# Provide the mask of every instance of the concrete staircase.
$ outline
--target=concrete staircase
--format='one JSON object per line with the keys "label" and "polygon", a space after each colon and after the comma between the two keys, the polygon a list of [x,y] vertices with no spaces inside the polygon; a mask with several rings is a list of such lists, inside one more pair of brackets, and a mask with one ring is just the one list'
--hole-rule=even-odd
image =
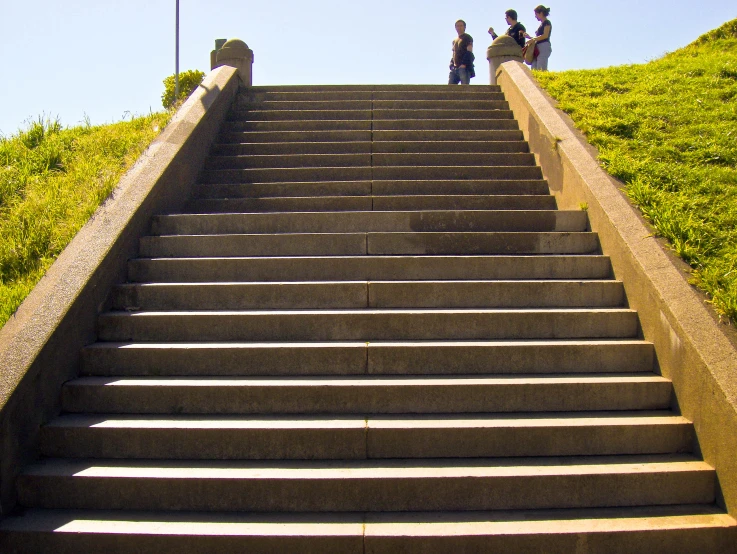
{"label": "concrete staircase", "polygon": [[158,216],[129,266],[129,282],[113,290],[113,309],[99,317],[99,342],[84,350],[82,375],[62,390],[63,413],[42,430],[42,460],[26,469],[16,485],[24,514],[4,521],[0,543],[10,552],[475,552],[727,552],[733,520],[717,507],[715,471],[700,459],[692,424],[677,414],[671,384],[655,372],[652,346],[638,336],[638,315],[627,308],[622,283],[616,280],[583,211],[559,211],[500,91],[494,87],[358,86],[350,87],[255,87],[241,92],[185,214]]}

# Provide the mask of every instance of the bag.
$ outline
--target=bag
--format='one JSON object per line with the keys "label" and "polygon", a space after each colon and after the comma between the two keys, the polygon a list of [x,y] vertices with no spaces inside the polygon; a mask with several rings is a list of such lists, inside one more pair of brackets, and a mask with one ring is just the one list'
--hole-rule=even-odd
{"label": "bag", "polygon": [[537,58],[539,54],[539,49],[535,43],[534,48],[529,48],[532,42],[528,42],[522,49],[522,53],[524,60],[527,65],[531,65],[536,57]]}

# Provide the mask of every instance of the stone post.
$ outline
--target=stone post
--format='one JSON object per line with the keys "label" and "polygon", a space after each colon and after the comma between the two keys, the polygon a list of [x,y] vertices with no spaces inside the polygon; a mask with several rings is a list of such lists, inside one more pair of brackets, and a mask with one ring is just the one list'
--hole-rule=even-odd
{"label": "stone post", "polygon": [[254,58],[254,54],[252,50],[248,48],[246,43],[238,39],[229,39],[220,49],[216,51],[215,60],[215,67],[228,66],[236,68],[242,82],[246,86],[252,86],[252,66]]}
{"label": "stone post", "polygon": [[502,63],[509,61],[514,61],[523,62],[522,49],[514,39],[507,35],[503,35],[496,38],[493,42],[487,49],[487,60],[489,61],[490,81],[490,85],[496,85],[496,74]]}
{"label": "stone post", "polygon": [[217,68],[216,61],[216,54],[223,46],[227,41],[227,39],[215,39],[215,49],[211,51],[210,56],[210,70]]}

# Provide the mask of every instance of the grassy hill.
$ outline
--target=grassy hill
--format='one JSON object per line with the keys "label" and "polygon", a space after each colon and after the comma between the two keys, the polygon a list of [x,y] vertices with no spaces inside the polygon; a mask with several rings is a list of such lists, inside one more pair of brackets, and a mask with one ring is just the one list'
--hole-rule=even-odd
{"label": "grassy hill", "polygon": [[621,66],[602,69],[535,74],[539,81],[599,150],[601,164],[610,174],[624,183],[626,192],[661,236],[667,239],[675,252],[693,268],[691,282],[706,293],[719,314],[737,322],[737,18],[708,33],[684,48],[646,64]]}
{"label": "grassy hill", "polygon": [[40,119],[30,124],[27,129],[7,138],[0,137],[0,327],[6,322],[64,248],[102,202],[108,197],[120,178],[167,123],[171,114],[160,113],[106,126],[86,126],[64,129],[58,121]]}

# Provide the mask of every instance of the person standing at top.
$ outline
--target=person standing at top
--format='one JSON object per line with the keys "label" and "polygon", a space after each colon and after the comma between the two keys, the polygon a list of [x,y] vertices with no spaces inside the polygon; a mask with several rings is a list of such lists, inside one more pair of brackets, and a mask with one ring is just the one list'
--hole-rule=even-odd
{"label": "person standing at top", "polygon": [[[524,47],[525,43],[526,28],[518,21],[518,15],[516,11],[512,9],[510,9],[505,12],[505,18],[509,27],[506,32],[507,35],[515,39],[516,42],[522,47]],[[499,38],[492,27],[490,27],[488,31],[492,38],[493,39]]]}
{"label": "person standing at top", "polygon": [[531,38],[532,46],[537,46],[539,53],[532,63],[531,68],[543,71],[547,71],[549,58],[552,52],[552,48],[550,42],[550,37],[552,29],[552,23],[547,19],[551,9],[539,4],[534,10],[535,18],[542,23],[537,30],[534,38],[527,34],[523,35],[530,40]]}
{"label": "person standing at top", "polygon": [[458,36],[452,43],[452,51],[453,55],[450,64],[450,71],[448,84],[454,85],[459,83],[465,85],[470,84],[470,78],[475,76],[473,64],[474,56],[472,52],[473,48],[473,39],[469,34],[465,33],[466,27],[466,23],[462,20],[458,20],[455,25]]}

